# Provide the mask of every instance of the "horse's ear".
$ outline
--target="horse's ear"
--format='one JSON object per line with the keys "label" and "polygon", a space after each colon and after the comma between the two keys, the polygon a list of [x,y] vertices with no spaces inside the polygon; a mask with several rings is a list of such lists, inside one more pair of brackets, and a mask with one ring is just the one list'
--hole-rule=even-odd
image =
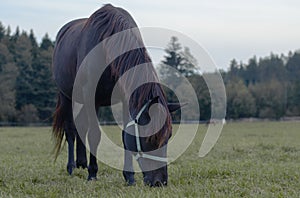
{"label": "horse's ear", "polygon": [[148,100],[146,108],[144,112],[147,113],[148,113],[150,106],[151,106],[156,103],[158,103],[159,97],[160,96],[157,96],[153,98],[149,100]]}
{"label": "horse's ear", "polygon": [[182,107],[186,105],[187,103],[182,104],[182,105],[179,103],[170,103],[169,102],[168,107],[170,113],[174,112],[178,110]]}
{"label": "horse's ear", "polygon": [[149,100],[148,100],[147,104],[144,110],[142,111],[144,112],[141,112],[139,124],[143,124],[142,125],[147,123],[151,119],[149,114],[149,110],[151,106],[152,105],[156,103],[158,103],[159,97],[160,96],[157,96],[153,98]]}
{"label": "horse's ear", "polygon": [[158,103],[159,97],[160,96],[157,96],[151,99],[150,100],[148,107],[150,107],[152,104],[157,103]]}

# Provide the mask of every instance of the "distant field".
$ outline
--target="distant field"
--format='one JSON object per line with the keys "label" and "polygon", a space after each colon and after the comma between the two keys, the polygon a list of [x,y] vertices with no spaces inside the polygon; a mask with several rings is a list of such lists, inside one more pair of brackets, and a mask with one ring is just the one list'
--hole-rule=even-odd
{"label": "distant field", "polygon": [[[169,166],[169,185],[164,188],[151,188],[143,185],[141,173],[136,174],[137,186],[127,187],[124,182],[122,172],[111,168],[103,164],[99,164],[98,181],[86,182],[87,170],[75,170],[73,177],[67,175],[66,168],[67,155],[65,147],[57,162],[53,164],[51,133],[51,129],[45,127],[29,128],[0,128],[0,197],[274,197],[300,197],[300,122],[259,122],[257,123],[230,123],[225,126],[220,138],[213,150],[204,158],[199,158],[198,153],[206,127],[201,125],[196,138],[187,151],[177,160]],[[120,140],[119,131],[111,126],[106,128],[112,132],[111,137]]]}

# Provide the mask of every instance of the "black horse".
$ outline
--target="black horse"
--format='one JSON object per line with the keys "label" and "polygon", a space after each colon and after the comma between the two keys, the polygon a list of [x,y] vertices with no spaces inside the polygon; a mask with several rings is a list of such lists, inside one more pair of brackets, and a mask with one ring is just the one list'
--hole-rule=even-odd
{"label": "black horse", "polygon": [[[115,34],[133,28],[138,27],[128,12],[123,9],[107,4],[95,12],[88,18],[75,20],[68,23],[62,27],[57,36],[53,57],[53,74],[59,90],[58,99],[55,114],[54,112],[53,133],[55,141],[56,158],[61,150],[62,141],[65,135],[68,146],[68,159],[67,170],[70,175],[74,168],[88,168],[88,180],[96,179],[98,169],[96,155],[96,150],[100,140],[100,136],[94,136],[92,140],[88,137],[88,141],[96,142],[96,146],[90,154],[89,166],[87,166],[86,148],[83,139],[79,136],[75,126],[72,111],[72,95],[73,87],[76,75],[83,60],[90,51],[103,40]],[[119,99],[123,104],[123,117],[124,129],[134,131],[131,133],[122,131],[123,142],[125,150],[125,158],[123,175],[128,184],[134,184],[134,172],[132,166],[132,154],[136,157],[143,174],[145,184],[152,186],[166,185],[168,180],[166,156],[166,149],[151,155],[143,154],[161,148],[166,147],[168,140],[172,133],[170,112],[174,111],[180,108],[179,104],[168,105],[160,83],[146,83],[136,89],[129,98],[125,97],[128,89],[125,85],[119,89]],[[141,48],[131,50],[117,57],[105,70],[98,83],[95,95],[95,105],[96,111],[102,106],[107,106],[112,105],[111,99],[112,91],[120,77],[128,70],[145,63],[150,64],[152,72],[141,72],[137,74],[139,78],[147,78],[152,75],[156,78],[156,74],[150,58],[144,46]],[[150,122],[149,108],[156,103],[160,104],[169,111],[165,111],[166,117],[165,121],[159,131],[154,134],[150,132],[148,137],[140,137],[139,130],[140,127]],[[132,39],[142,43],[141,39],[133,34]],[[74,160],[74,146],[76,138],[76,164]],[[154,170],[149,169],[150,164],[160,167]],[[133,83],[135,82],[128,77],[127,82]]]}

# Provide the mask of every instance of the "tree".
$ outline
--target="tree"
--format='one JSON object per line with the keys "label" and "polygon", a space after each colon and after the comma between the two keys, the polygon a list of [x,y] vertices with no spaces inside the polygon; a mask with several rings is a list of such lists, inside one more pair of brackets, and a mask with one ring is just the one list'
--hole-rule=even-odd
{"label": "tree", "polygon": [[[51,117],[55,107],[56,99],[55,95],[57,90],[52,78],[51,67],[51,62],[53,50],[53,43],[47,34],[43,38],[40,46],[37,42],[33,30],[30,31],[29,35],[25,32],[20,33],[19,27],[16,28],[16,32],[10,36],[10,27],[6,30],[0,27],[1,33],[5,33],[0,41],[0,92],[0,102],[5,105],[0,108],[0,120],[14,119],[21,122],[30,121],[44,120]],[[29,118],[30,113],[32,116]]]}
{"label": "tree", "polygon": [[51,41],[48,34],[44,34],[46,35],[42,38],[42,44],[41,42],[40,49],[43,50],[47,50],[52,47],[53,49],[54,45],[52,41]]}
{"label": "tree", "polygon": [[287,95],[287,112],[287,116],[299,116],[300,114],[300,80],[297,81],[293,83],[288,86]]}
{"label": "tree", "polygon": [[11,55],[8,49],[7,50],[7,46],[1,43],[0,44],[0,73],[2,70],[3,65],[5,65],[8,61],[9,58],[11,58]]}
{"label": "tree", "polygon": [[2,39],[5,35],[5,29],[1,22],[0,23],[0,43]]}
{"label": "tree", "polygon": [[20,31],[19,26],[17,26],[15,31],[14,35],[11,36],[11,40],[15,42],[17,41],[20,35]]}
{"label": "tree", "polygon": [[31,54],[33,63],[34,65],[37,60],[38,52],[38,45],[35,37],[34,34],[33,30],[30,30],[29,38],[31,43]]}
{"label": "tree", "polygon": [[15,84],[17,73],[18,73],[16,65],[15,66],[13,62],[8,62],[3,65],[2,66],[2,70],[0,73],[0,121],[6,121],[4,122],[10,121],[14,121],[15,119],[16,114],[15,105],[16,100],[15,99]]}
{"label": "tree", "polygon": [[258,74],[258,65],[256,56],[252,57],[254,58],[249,59],[248,64],[246,67],[246,69],[244,77],[246,86],[250,85],[248,84],[253,84],[257,83],[258,79],[257,80]]}
{"label": "tree", "polygon": [[177,69],[181,63],[182,59],[182,56],[180,54],[181,49],[182,49],[181,45],[178,41],[178,38],[174,36],[172,36],[170,41],[165,51],[167,54],[164,61],[161,61],[165,64],[168,65]]}
{"label": "tree", "polygon": [[209,120],[211,116],[211,99],[209,90],[203,77],[204,76],[198,75],[193,75],[188,78],[188,79],[192,85],[196,93],[200,110],[200,120]]}
{"label": "tree", "polygon": [[238,77],[239,75],[239,71],[240,65],[239,67],[238,63],[236,59],[233,59],[232,61],[231,59],[230,66],[229,74],[234,77]]}
{"label": "tree", "polygon": [[197,65],[198,65],[197,61],[191,53],[190,49],[188,47],[184,47],[184,51],[181,52],[182,60],[181,64],[179,65],[179,69],[180,73],[181,73],[185,76],[191,76],[196,73],[197,69]]}
{"label": "tree", "polygon": [[[181,74],[185,76],[190,76],[196,73],[197,69],[196,64],[197,66],[197,61],[193,56],[191,53],[190,49],[186,46],[182,51],[182,47],[177,37],[173,36],[174,37],[171,37],[170,41],[165,50],[166,54],[164,57],[165,59],[161,62],[160,66],[160,70],[159,72],[161,73],[162,77],[166,78],[170,77],[173,78],[174,76],[178,76],[178,73],[177,73],[173,71],[177,71]],[[173,70],[168,67],[170,67],[176,70]]]}
{"label": "tree", "polygon": [[295,54],[289,54],[291,55],[287,62],[286,67],[288,75],[288,80],[294,82],[299,81],[300,75],[300,53],[298,52],[293,53]]}
{"label": "tree", "polygon": [[16,80],[16,107],[19,111],[24,105],[28,104],[32,104],[32,92],[33,94],[32,85],[33,78],[32,63],[32,58],[31,54],[32,50],[31,42],[29,38],[26,33],[22,33],[17,39],[16,44],[15,54],[15,58],[16,64],[19,70],[19,74]]}
{"label": "tree", "polygon": [[234,118],[232,119],[251,117],[255,116],[256,110],[255,101],[252,95],[242,80],[238,80],[234,81],[230,81],[227,85],[226,83],[227,101],[227,118]]}
{"label": "tree", "polygon": [[272,54],[268,57],[262,58],[259,60],[259,71],[258,78],[260,82],[269,82],[275,79],[281,82],[283,82],[287,80],[286,75],[287,74],[286,69],[284,65],[284,61],[277,55],[270,53]]}
{"label": "tree", "polygon": [[243,79],[243,72],[242,67],[243,63],[241,63],[239,64],[236,59],[232,59],[230,62],[230,65],[229,70],[225,76],[224,75],[224,79],[225,83],[232,81],[236,81],[242,79]]}
{"label": "tree", "polygon": [[56,102],[56,96],[57,90],[54,81],[52,77],[51,68],[51,64],[53,49],[53,45],[47,35],[42,40],[41,46],[37,49],[38,53],[34,59],[35,54],[32,54],[32,58],[36,61],[32,64],[32,69],[33,73],[32,74],[33,78],[31,86],[32,86],[32,98],[31,102],[36,108],[38,112],[38,115],[41,120],[46,120],[50,118],[54,110]]}
{"label": "tree", "polygon": [[257,112],[256,113],[257,117],[262,118],[273,118],[278,119],[283,116],[284,116],[286,108],[286,89],[284,84],[277,80],[274,79],[270,80],[272,81],[259,83],[250,87],[250,90],[255,99],[257,108]]}
{"label": "tree", "polygon": [[6,36],[9,37],[10,37],[11,31],[11,30],[10,26],[8,26],[5,32]]}
{"label": "tree", "polygon": [[15,85],[16,77],[18,73],[18,70],[14,62],[13,56],[10,52],[7,46],[9,39],[9,38],[5,33],[6,31],[0,22],[1,35],[2,34],[0,42],[0,105],[0,121],[8,122],[10,121],[14,121],[16,115],[15,106]]}
{"label": "tree", "polygon": [[30,104],[27,104],[23,106],[22,107],[20,111],[20,114],[18,118],[18,121],[25,125],[27,125],[31,123],[35,123],[39,121],[38,113],[36,107],[34,105]]}
{"label": "tree", "polygon": [[[160,63],[159,68],[159,74],[164,83],[170,87],[168,88],[164,87],[165,92],[169,102],[177,102],[178,100],[175,94],[172,90],[174,90],[181,86],[181,88],[185,85],[182,85],[182,78],[179,76],[190,77],[197,74],[197,60],[193,56],[189,48],[187,47],[182,48],[177,37],[173,36],[167,46],[165,50],[166,55],[164,56],[164,60]],[[180,111],[173,114],[173,119],[180,120]]]}

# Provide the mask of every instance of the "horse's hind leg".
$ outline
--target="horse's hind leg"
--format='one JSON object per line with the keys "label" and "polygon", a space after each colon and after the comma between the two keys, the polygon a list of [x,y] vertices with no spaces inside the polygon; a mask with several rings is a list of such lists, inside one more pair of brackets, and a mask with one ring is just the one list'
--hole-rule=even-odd
{"label": "horse's hind leg", "polygon": [[76,139],[76,167],[79,168],[80,168],[80,167],[84,169],[87,168],[87,164],[86,149],[84,142],[85,142],[85,135],[84,137],[80,137],[79,134],[77,134]]}
{"label": "horse's hind leg", "polygon": [[72,121],[66,121],[65,124],[64,128],[67,142],[68,144],[68,157],[67,170],[70,175],[72,174],[73,170],[76,166],[75,167],[74,156],[74,145],[76,133],[75,127],[74,129]]}
{"label": "horse's hind leg", "polygon": [[[68,161],[67,170],[70,175],[71,175],[74,168],[78,168],[82,167],[83,169],[88,167],[87,166],[86,148],[85,146],[82,138],[85,138],[85,136],[81,138],[78,133],[76,129],[75,125],[72,118],[69,119],[69,120],[65,122],[66,139],[68,143]],[[74,147],[75,137],[76,139],[76,163],[75,165],[74,158]]]}
{"label": "horse's hind leg", "polygon": [[[64,104],[66,110],[64,115],[65,117],[64,129],[65,131],[66,139],[68,143],[68,159],[67,170],[70,175],[72,174],[74,168],[78,167],[87,168],[86,149],[84,144],[81,140],[80,136],[79,136],[74,123],[73,118],[71,102],[70,101],[66,99]],[[76,139],[77,146],[76,151],[76,163],[75,165],[74,158],[74,149],[75,137]]]}

